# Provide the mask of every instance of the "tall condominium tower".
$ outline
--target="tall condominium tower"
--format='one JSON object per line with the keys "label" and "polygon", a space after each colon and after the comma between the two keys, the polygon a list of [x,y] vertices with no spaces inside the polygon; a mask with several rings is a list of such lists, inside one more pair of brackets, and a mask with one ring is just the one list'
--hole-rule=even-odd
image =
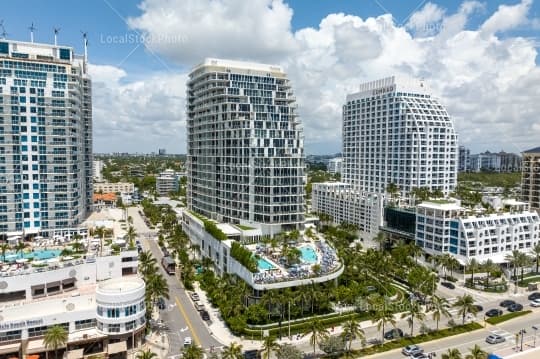
{"label": "tall condominium tower", "polygon": [[0,40],[0,235],[40,234],[50,236],[54,230],[75,227],[83,221],[91,209],[92,187],[92,133],[91,82],[87,74],[86,59],[75,55],[71,47],[4,40]]}
{"label": "tall condominium tower", "polygon": [[304,160],[302,127],[297,117],[295,100],[288,77],[279,66],[214,59],[207,59],[192,70],[188,84],[187,153],[188,184],[187,189],[188,206],[192,210],[218,221],[242,224],[256,224],[267,234],[297,228],[304,218]]}
{"label": "tall condominium tower", "polygon": [[522,200],[529,203],[531,209],[540,212],[540,146],[523,152],[522,155]]}
{"label": "tall condominium tower", "polygon": [[413,187],[426,187],[432,190],[440,190],[446,195],[456,187],[458,157],[456,136],[451,119],[443,106],[433,98],[421,80],[388,78],[362,84],[359,92],[347,96],[346,103],[343,108],[343,180],[362,191],[383,193],[391,182],[396,185],[405,196]]}

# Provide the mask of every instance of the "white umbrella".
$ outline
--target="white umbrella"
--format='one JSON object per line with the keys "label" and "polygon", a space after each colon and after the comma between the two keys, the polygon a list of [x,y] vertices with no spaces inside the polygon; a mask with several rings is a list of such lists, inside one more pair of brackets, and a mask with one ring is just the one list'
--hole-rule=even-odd
{"label": "white umbrella", "polygon": [[57,257],[53,257],[55,258],[51,258],[47,260],[47,263],[57,263],[59,262],[59,258]]}
{"label": "white umbrella", "polygon": [[28,259],[26,258],[18,258],[20,259],[16,259],[16,263],[24,263],[28,262]]}

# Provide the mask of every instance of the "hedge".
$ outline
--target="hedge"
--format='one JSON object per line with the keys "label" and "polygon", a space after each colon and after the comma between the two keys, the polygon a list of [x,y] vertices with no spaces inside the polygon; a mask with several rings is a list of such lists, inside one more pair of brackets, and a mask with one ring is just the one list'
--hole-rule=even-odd
{"label": "hedge", "polygon": [[507,321],[533,312],[531,310],[527,310],[525,311],[511,312],[497,317],[493,317],[486,319],[486,322],[490,324],[495,325],[505,321]]}
{"label": "hedge", "polygon": [[219,229],[214,222],[213,222],[209,220],[203,220],[205,231],[209,233],[211,235],[216,239],[220,241],[228,240],[227,239],[227,237],[224,232]]}
{"label": "hedge", "polygon": [[380,345],[376,345],[358,350],[354,351],[354,353],[363,356],[392,350],[402,348],[408,345],[424,343],[430,341],[440,339],[484,328],[480,324],[473,322],[467,324],[444,329],[437,331],[408,338],[403,338],[399,340],[388,342]]}
{"label": "hedge", "polygon": [[230,255],[242,265],[246,268],[252,273],[256,273],[258,270],[257,262],[253,256],[252,252],[244,247],[244,246],[235,241],[233,241],[231,246]]}

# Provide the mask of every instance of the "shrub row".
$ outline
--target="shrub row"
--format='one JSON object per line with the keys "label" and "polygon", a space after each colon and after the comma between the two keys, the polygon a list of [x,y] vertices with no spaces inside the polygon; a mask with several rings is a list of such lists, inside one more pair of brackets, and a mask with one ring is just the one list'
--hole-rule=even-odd
{"label": "shrub row", "polygon": [[242,265],[247,268],[250,272],[255,273],[258,271],[256,259],[253,256],[252,252],[247,249],[242,245],[235,241],[233,241],[231,246],[230,255]]}
{"label": "shrub row", "polygon": [[525,311],[521,311],[508,313],[497,317],[494,317],[486,319],[486,322],[493,325],[499,324],[499,323],[510,320],[514,318],[522,316],[528,314],[532,312],[531,310],[527,310]]}
{"label": "shrub row", "polygon": [[215,238],[220,241],[228,240],[227,239],[227,237],[224,232],[219,229],[214,222],[205,219],[203,220],[205,231],[207,232]]}

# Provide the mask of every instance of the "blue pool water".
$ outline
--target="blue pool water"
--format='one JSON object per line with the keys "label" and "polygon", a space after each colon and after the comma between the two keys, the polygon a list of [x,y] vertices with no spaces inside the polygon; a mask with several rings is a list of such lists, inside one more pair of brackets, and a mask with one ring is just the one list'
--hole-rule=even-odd
{"label": "blue pool water", "polygon": [[314,249],[310,246],[305,246],[299,248],[301,252],[301,256],[303,261],[307,263],[314,264],[317,262],[317,255]]}
{"label": "blue pool water", "polygon": [[[32,258],[36,260],[45,260],[59,256],[62,250],[36,250],[33,252],[23,252],[22,257],[27,259]],[[21,258],[21,253],[10,252],[6,252],[6,260],[18,259]]]}
{"label": "blue pool water", "polygon": [[273,264],[262,258],[259,258],[258,261],[258,266],[259,270],[270,270],[275,268]]}

